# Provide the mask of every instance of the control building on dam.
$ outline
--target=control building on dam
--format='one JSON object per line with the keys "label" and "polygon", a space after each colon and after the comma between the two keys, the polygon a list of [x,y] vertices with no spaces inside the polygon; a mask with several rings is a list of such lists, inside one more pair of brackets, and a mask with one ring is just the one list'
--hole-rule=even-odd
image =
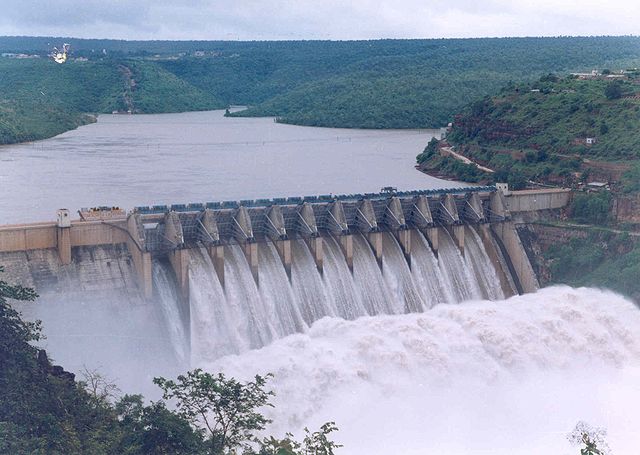
{"label": "control building on dam", "polygon": [[[221,285],[225,287],[225,256],[230,245],[238,245],[242,250],[255,281],[260,287],[259,243],[272,242],[290,279],[293,259],[291,242],[303,239],[319,272],[323,273],[325,249],[324,245],[329,237],[338,244],[350,270],[354,268],[354,236],[365,238],[380,268],[385,268],[383,234],[392,235],[399,245],[410,269],[413,261],[412,246],[421,235],[437,258],[443,236],[453,241],[463,256],[470,226],[479,236],[487,255],[493,264],[505,295],[535,291],[538,287],[537,279],[515,229],[514,219],[519,213],[562,208],[569,202],[571,191],[562,189],[518,191],[510,192],[504,187],[485,186],[451,189],[398,192],[392,190],[379,193],[335,196],[331,195],[217,202],[182,205],[137,207],[128,213],[118,209],[102,208],[80,211],[81,219],[71,221],[68,210],[58,210],[58,222],[0,226],[0,261],[12,278],[39,291],[47,287],[53,288],[70,273],[79,274],[88,290],[126,287],[129,293],[137,291],[143,300],[153,296],[152,260],[164,260],[171,264],[179,292],[184,300],[189,297],[190,251],[206,249]],[[96,271],[91,264],[100,260],[107,265]]]}

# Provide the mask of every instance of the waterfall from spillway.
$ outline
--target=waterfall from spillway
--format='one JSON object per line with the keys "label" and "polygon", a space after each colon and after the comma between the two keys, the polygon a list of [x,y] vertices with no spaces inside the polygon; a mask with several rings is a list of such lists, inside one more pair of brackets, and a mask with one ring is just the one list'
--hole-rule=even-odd
{"label": "waterfall from spillway", "polygon": [[166,265],[158,262],[153,262],[152,275],[154,287],[162,314],[164,318],[170,340],[176,356],[180,363],[185,362],[188,358],[189,345],[185,328],[185,317],[181,314],[177,292]]}
{"label": "waterfall from spillway", "polygon": [[365,238],[361,235],[354,235],[354,261],[353,270],[354,280],[357,286],[361,291],[364,304],[369,315],[384,314],[391,314],[395,313],[394,304],[395,298],[386,284],[379,266],[375,257]]}
{"label": "waterfall from spillway", "polygon": [[[439,229],[440,248],[436,257],[424,236],[418,231],[410,232],[411,255],[409,261],[396,237],[390,232],[380,232],[382,243],[382,260],[380,265],[367,238],[361,234],[353,235],[353,267],[349,268],[339,239],[329,236],[323,237],[323,269],[319,271],[309,247],[303,239],[292,239],[292,261],[290,275],[286,270],[275,244],[269,240],[258,242],[258,281],[254,278],[241,245],[225,246],[224,272],[225,284],[223,288],[206,249],[191,249],[189,266],[190,340],[193,363],[261,347],[294,333],[303,333],[316,321],[327,316],[351,320],[365,316],[422,312],[439,303],[456,303],[476,298],[500,299],[504,296],[492,264],[477,233],[467,227],[467,244],[464,257],[445,229]],[[174,296],[164,298],[162,305],[175,312],[178,306],[167,301]],[[179,333],[174,333],[174,338],[184,337]],[[158,275],[163,269],[156,267]]]}
{"label": "waterfall from spillway", "polygon": [[260,284],[259,288],[263,306],[271,320],[271,324],[279,338],[290,334],[303,331],[306,325],[303,320],[300,309],[296,303],[293,291],[281,260],[275,247],[272,242],[259,243],[259,270]]}
{"label": "waterfall from spillway", "polygon": [[[451,288],[453,290],[456,302],[460,302],[469,300],[482,298],[482,294],[478,282],[478,278],[474,275],[473,271],[463,256],[446,229],[442,228],[438,230],[439,252],[438,260],[443,275],[449,279]],[[493,283],[495,287],[499,283]]]}
{"label": "waterfall from spillway", "polygon": [[291,280],[295,295],[295,300],[299,303],[302,316],[307,325],[325,316],[336,316],[338,312],[335,306],[335,302],[330,298],[330,294],[325,287],[312,255],[304,240],[299,239],[292,242],[292,278]]}
{"label": "waterfall from spillway", "polygon": [[426,239],[420,232],[416,231],[412,248],[412,269],[411,271],[417,287],[422,296],[425,308],[429,308],[438,303],[443,303],[447,302],[454,303],[456,300],[452,288],[452,284],[440,269],[438,262]]}
{"label": "waterfall from spillway", "polygon": [[242,343],[236,346],[236,351],[241,351],[247,348],[256,348],[267,344],[276,337],[274,329],[270,325],[271,318],[267,309],[262,303],[261,297],[242,249],[239,245],[229,245],[225,250],[225,262],[224,266],[225,282],[225,300],[222,304],[232,307],[240,319],[233,321],[242,335]]}
{"label": "waterfall from spillway", "polygon": [[190,308],[191,357],[194,364],[209,359],[214,358],[222,352],[227,354],[236,353],[242,350],[246,334],[242,333],[243,324],[237,322],[243,318],[240,310],[235,306],[226,303],[223,290],[206,249],[202,248],[190,250],[189,298]]}
{"label": "waterfall from spillway", "polygon": [[327,290],[336,307],[338,316],[347,319],[354,319],[360,316],[367,314],[363,305],[361,295],[357,288],[340,247],[333,237],[326,237],[324,240],[324,268],[323,279]]}
{"label": "waterfall from spillway", "polygon": [[477,277],[479,286],[481,289],[483,297],[490,300],[497,300],[504,299],[505,295],[500,286],[495,285],[500,282],[479,236],[473,227],[465,226],[465,247],[466,251],[465,258],[466,263],[473,269],[473,275]]}
{"label": "waterfall from spillway", "polygon": [[401,247],[398,242],[392,234],[388,232],[383,232],[383,274],[385,279],[393,293],[393,300],[392,304],[395,314],[401,314],[411,312],[418,312],[423,310],[423,304],[412,277],[410,269]]}

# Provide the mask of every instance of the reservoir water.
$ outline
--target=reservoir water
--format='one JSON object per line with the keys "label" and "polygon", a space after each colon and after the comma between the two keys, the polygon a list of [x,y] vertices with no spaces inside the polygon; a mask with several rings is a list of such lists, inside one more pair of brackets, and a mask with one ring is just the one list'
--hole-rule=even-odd
{"label": "reservoir water", "polygon": [[276,123],[270,118],[225,118],[222,111],[130,116],[124,115],[100,115],[97,122],[43,141],[0,147],[0,224],[53,220],[57,208],[69,208],[74,214],[79,208],[101,205],[116,205],[129,209],[137,205],[180,203],[379,191],[382,186],[395,186],[402,189],[440,188],[459,185],[429,177],[414,169],[415,157],[439,130],[363,130],[302,127]]}

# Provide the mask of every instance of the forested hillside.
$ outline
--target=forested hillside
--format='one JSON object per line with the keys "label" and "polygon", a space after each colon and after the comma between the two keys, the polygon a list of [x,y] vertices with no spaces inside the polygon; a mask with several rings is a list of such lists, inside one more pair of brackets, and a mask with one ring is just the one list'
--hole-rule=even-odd
{"label": "forested hillside", "polygon": [[109,113],[116,111],[147,113],[175,112],[221,108],[225,106],[209,93],[196,88],[160,67],[150,62],[122,60],[70,61],[62,66],[43,58],[25,59],[0,58],[0,144],[35,140],[53,136],[96,119],[86,113]]}
{"label": "forested hillside", "polygon": [[604,70],[605,74],[586,79],[548,75],[532,83],[511,84],[494,97],[488,97],[470,104],[456,117],[447,140],[455,146],[457,152],[497,172],[493,176],[479,170],[474,165],[465,165],[450,157],[439,156],[433,149],[417,158],[424,167],[445,169],[454,177],[475,181],[499,178],[508,180],[517,187],[522,186],[529,180],[546,183],[567,184],[597,180],[622,184],[622,189],[630,191],[638,185],[632,181],[635,169],[640,161],[640,71],[626,71],[622,74],[609,74],[611,70]]}
{"label": "forested hillside", "polygon": [[[640,37],[456,39],[418,40],[255,42],[141,41],[83,40],[60,38],[0,37],[0,49],[3,53],[36,55],[40,58],[20,59],[14,55],[0,58],[0,143],[47,137],[87,121],[79,114],[131,110],[135,112],[167,112],[219,108],[231,104],[252,106],[234,116],[276,116],[283,122],[307,125],[376,128],[438,127],[446,124],[468,103],[496,93],[511,81],[532,81],[547,73],[589,70],[595,67],[623,67],[640,66]],[[70,60],[65,65],[57,65],[46,59],[47,52],[64,41],[71,44]]]}

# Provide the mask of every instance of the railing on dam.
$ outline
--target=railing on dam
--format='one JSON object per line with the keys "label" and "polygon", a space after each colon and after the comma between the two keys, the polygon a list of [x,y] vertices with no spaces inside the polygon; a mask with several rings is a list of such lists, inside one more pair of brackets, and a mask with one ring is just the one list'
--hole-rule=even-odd
{"label": "railing on dam", "polygon": [[451,194],[458,195],[473,192],[491,192],[496,191],[496,186],[473,186],[454,188],[421,190],[372,193],[362,193],[343,195],[334,195],[330,194],[311,196],[247,200],[181,204],[144,206],[136,206],[133,211],[142,214],[159,214],[171,211],[181,212],[200,211],[207,209],[217,210],[226,209],[236,209],[242,206],[249,208],[258,207],[266,207],[274,205],[298,205],[304,203],[326,203],[336,201],[358,201],[366,199],[374,201],[387,199],[391,195],[401,198],[420,196],[431,196]]}
{"label": "railing on dam", "polygon": [[505,218],[505,214],[492,211],[489,206],[490,195],[497,191],[493,185],[435,190],[407,191],[341,195],[328,195],[184,204],[136,207],[132,212],[146,228],[144,242],[147,251],[160,252],[174,248],[178,244],[193,242],[216,244],[232,242],[251,242],[266,236],[274,240],[284,240],[293,234],[304,237],[316,237],[321,230],[339,234],[347,234],[353,231],[366,232],[431,227],[437,224],[456,225],[464,223],[481,222]]}

